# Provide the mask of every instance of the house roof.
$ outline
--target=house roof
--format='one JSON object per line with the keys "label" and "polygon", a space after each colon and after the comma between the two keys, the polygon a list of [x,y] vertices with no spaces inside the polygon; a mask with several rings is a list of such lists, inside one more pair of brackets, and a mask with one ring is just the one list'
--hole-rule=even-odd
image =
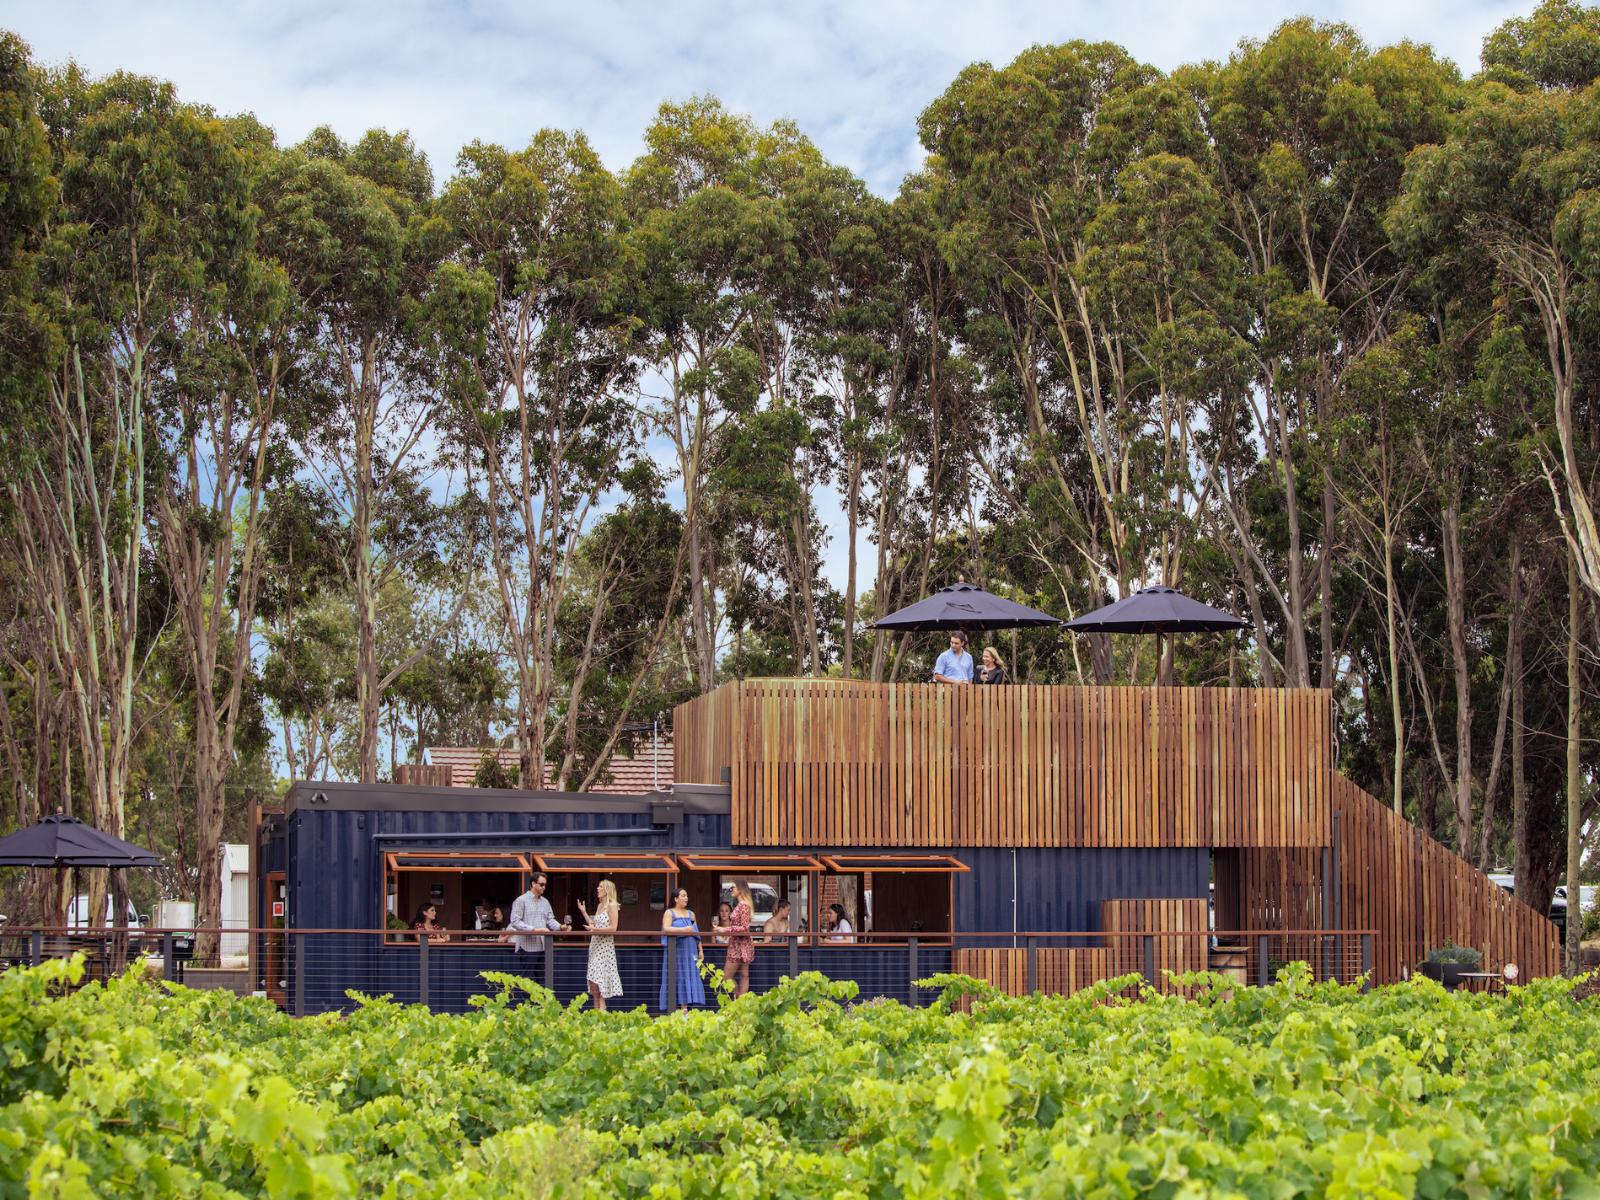
{"label": "house roof", "polygon": [[[673,754],[670,736],[662,736],[658,742],[647,736],[641,736],[636,756],[614,755],[607,767],[613,780],[596,784],[590,792],[638,795],[658,790],[670,790],[673,785]],[[425,761],[436,766],[448,766],[451,772],[451,787],[472,787],[478,765],[487,749],[479,747],[430,747],[425,752]],[[518,751],[513,747],[493,749],[502,768],[508,770],[519,765]],[[554,783],[552,765],[545,764],[545,778],[535,786],[548,787]]]}

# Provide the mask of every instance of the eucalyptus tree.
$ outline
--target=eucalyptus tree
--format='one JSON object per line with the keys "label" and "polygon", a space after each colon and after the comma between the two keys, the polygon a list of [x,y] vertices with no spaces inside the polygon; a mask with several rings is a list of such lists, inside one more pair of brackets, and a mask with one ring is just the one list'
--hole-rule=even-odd
{"label": "eucalyptus tree", "polygon": [[[153,385],[151,407],[157,414],[151,448],[156,548],[182,638],[195,707],[192,726],[198,859],[210,863],[222,841],[228,783],[242,726],[252,722],[256,699],[252,688],[255,609],[265,559],[260,544],[264,494],[273,476],[293,472],[292,459],[277,412],[283,384],[297,367],[294,332],[301,315],[287,272],[262,242],[263,220],[276,241],[283,231],[275,225],[283,171],[270,132],[246,117],[227,123],[228,164],[237,179],[234,203],[243,213],[225,238],[196,228],[190,235],[212,243],[205,286],[188,288],[165,312],[158,346],[162,368]],[[196,895],[197,917],[204,927],[220,925],[221,883],[215,872],[201,871]],[[216,940],[205,937],[196,949],[203,962],[216,954]]]}
{"label": "eucalyptus tree", "polygon": [[[872,619],[877,620],[926,596],[936,551],[951,513],[964,507],[957,493],[966,441],[973,432],[965,418],[976,372],[961,352],[960,338],[967,312],[967,297],[940,246],[943,179],[924,171],[906,179],[894,203],[881,240],[900,296],[889,302],[896,317],[880,334],[891,362],[877,447],[872,539],[876,548]],[[890,634],[875,631],[870,679],[881,682],[886,668],[896,674],[908,645],[908,634],[894,643]]]}
{"label": "eucalyptus tree", "polygon": [[452,426],[482,478],[490,550],[517,676],[517,739],[523,780],[542,779],[546,753],[561,734],[551,706],[563,682],[556,664],[559,616],[567,598],[592,513],[615,486],[639,440],[630,394],[636,370],[630,322],[616,304],[624,263],[621,242],[622,190],[583,137],[545,129],[520,153],[477,142],[466,148],[439,204],[457,245],[454,261],[441,268],[430,319],[440,334],[455,411]]}
{"label": "eucalyptus tree", "polygon": [[683,524],[681,514],[664,499],[659,473],[649,461],[636,461],[619,479],[627,498],[597,523],[578,548],[575,586],[568,591],[558,622],[561,628],[558,663],[566,680],[559,764],[555,772],[557,788],[565,791],[576,778],[578,791],[586,791],[600,781],[614,752],[640,720],[655,718],[694,693],[692,679],[665,666],[661,650],[671,627],[683,617]]}
{"label": "eucalyptus tree", "polygon": [[1530,18],[1510,21],[1485,41],[1485,76],[1470,88],[1448,138],[1416,152],[1407,165],[1407,193],[1394,218],[1396,236],[1414,242],[1468,239],[1489,252],[1502,278],[1530,310],[1543,360],[1544,394],[1531,399],[1530,419],[1553,434],[1554,446],[1540,452],[1552,499],[1574,549],[1583,586],[1600,592],[1600,533],[1593,510],[1594,453],[1580,442],[1585,403],[1592,407],[1593,358],[1587,351],[1600,272],[1600,243],[1593,232],[1600,209],[1594,190],[1600,174],[1600,62],[1592,49],[1600,37],[1600,10],[1549,0]]}
{"label": "eucalyptus tree", "polygon": [[[163,457],[158,432],[169,418],[160,393],[177,369],[171,346],[176,330],[190,330],[213,295],[224,290],[253,234],[249,168],[227,127],[206,112],[180,104],[170,85],[126,74],[92,81],[72,67],[44,76],[42,106],[62,190],[42,253],[39,296],[61,336],[43,395],[43,429],[30,463],[4,477],[13,516],[10,533],[46,634],[46,657],[34,668],[53,677],[69,699],[92,823],[121,835],[131,746],[136,730],[134,691],[152,644],[140,622],[150,566],[151,478],[159,480]],[[105,879],[91,876],[90,913],[103,920]],[[119,917],[127,911],[121,873],[113,879]]]}
{"label": "eucalyptus tree", "polygon": [[[1211,149],[1208,163],[1224,205],[1227,231],[1244,283],[1234,328],[1249,350],[1253,386],[1236,394],[1251,410],[1251,426],[1263,444],[1265,467],[1282,503],[1285,545],[1280,564],[1255,535],[1242,542],[1264,582],[1277,575],[1282,581],[1271,589],[1285,627],[1285,667],[1290,685],[1311,686],[1311,619],[1320,623],[1320,684],[1332,687],[1334,678],[1332,578],[1338,523],[1332,477],[1312,464],[1323,424],[1347,367],[1394,328],[1403,312],[1407,272],[1390,248],[1382,220],[1399,188],[1403,157],[1414,146],[1441,138],[1455,70],[1425,48],[1406,43],[1373,51],[1347,26],[1299,18],[1282,23],[1267,40],[1245,40],[1226,63],[1185,69],[1178,78],[1197,97]],[[1239,479],[1246,489],[1219,494],[1241,530],[1253,480]],[[1307,500],[1320,492],[1321,514],[1316,516]]]}
{"label": "eucalyptus tree", "polygon": [[820,161],[808,144],[797,145],[790,129],[781,126],[765,135],[747,118],[733,114],[709,96],[663,105],[646,133],[647,152],[624,175],[630,226],[627,242],[632,268],[629,308],[639,318],[644,360],[659,379],[661,393],[647,398],[646,415],[672,445],[683,494],[689,580],[689,623],[701,691],[715,687],[717,639],[716,572],[705,541],[710,486],[733,412],[747,410],[752,389],[786,385],[789,338],[778,330],[753,347],[750,329],[764,308],[766,283],[791,250],[781,208],[762,171],[788,170],[797,153]]}
{"label": "eucalyptus tree", "polygon": [[406,664],[379,671],[378,596],[396,572],[438,553],[438,517],[406,501],[427,499],[416,487],[419,474],[427,470],[439,395],[417,362],[415,319],[424,300],[432,268],[447,247],[446,227],[432,213],[432,175],[425,157],[406,135],[372,130],[350,147],[325,128],[315,131],[286,163],[273,236],[308,316],[298,339],[305,367],[290,396],[296,411],[285,414],[312,471],[345,510],[351,533],[350,586],[356,617],[357,771],[364,782],[376,781],[381,696]]}
{"label": "eucalyptus tree", "polygon": [[[969,68],[918,120],[923,142],[932,155],[947,209],[941,248],[983,316],[967,332],[999,386],[996,418],[1014,413],[1019,437],[1011,450],[1018,479],[1008,483],[998,458],[977,454],[989,484],[1004,495],[1018,516],[1029,516],[1042,500],[1046,516],[1065,536],[1093,594],[1103,594],[1108,580],[1122,596],[1145,574],[1143,558],[1128,522],[1129,499],[1143,484],[1134,475],[1129,434],[1143,426],[1132,410],[1139,404],[1139,380],[1129,377],[1130,357],[1085,277],[1088,229],[1121,163],[1104,156],[1095,132],[1109,103],[1157,77],[1115,45],[1078,43],[1030,49],[1001,71],[982,63]],[[1099,658],[1097,672],[1109,673],[1109,660]],[[1043,494],[1031,496],[1036,474]]]}

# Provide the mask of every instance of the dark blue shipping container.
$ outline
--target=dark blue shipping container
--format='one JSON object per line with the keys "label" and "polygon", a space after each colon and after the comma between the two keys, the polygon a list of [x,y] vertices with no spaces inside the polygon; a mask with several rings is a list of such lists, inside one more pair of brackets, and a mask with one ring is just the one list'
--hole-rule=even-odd
{"label": "dark blue shipping container", "polygon": [[[403,934],[377,936],[393,906],[385,855],[540,854],[733,855],[762,854],[761,847],[733,846],[727,786],[679,785],[673,792],[633,796],[303,782],[291,787],[283,816],[261,825],[255,886],[264,917],[282,897],[281,918],[265,922],[290,931],[275,947],[257,947],[258,984],[290,1007],[309,1012],[351,1007],[348,990],[414,1004],[421,998],[421,959],[415,941]],[[785,858],[854,854],[873,858],[866,871],[895,875],[895,859],[950,856],[970,870],[949,872],[948,913],[928,912],[930,933],[917,950],[918,977],[950,970],[951,949],[936,936],[944,919],[956,933],[995,933],[994,945],[1008,945],[1007,932],[1098,931],[1103,900],[1207,897],[1211,858],[1205,848],[1111,849],[959,848],[897,852],[847,847],[780,848],[766,852]],[[465,1011],[472,996],[494,992],[483,972],[534,975],[536,958],[490,942],[469,945],[430,947],[427,1000],[438,1010]],[[863,995],[913,999],[909,946],[897,945],[805,946],[798,951],[799,967],[857,981]],[[663,966],[658,945],[617,945],[624,995],[618,1006],[655,1005]],[[560,946],[554,961],[556,995],[565,1002],[584,990],[585,943]],[[751,976],[752,989],[764,990],[790,971],[790,954],[784,945],[760,945]],[[827,876],[812,873],[807,893],[815,912]],[[943,884],[919,884],[932,907],[942,906]],[[706,940],[706,957],[720,965],[724,950]],[[295,939],[295,930],[345,930],[349,933],[318,933]],[[295,966],[303,942],[305,971]]]}

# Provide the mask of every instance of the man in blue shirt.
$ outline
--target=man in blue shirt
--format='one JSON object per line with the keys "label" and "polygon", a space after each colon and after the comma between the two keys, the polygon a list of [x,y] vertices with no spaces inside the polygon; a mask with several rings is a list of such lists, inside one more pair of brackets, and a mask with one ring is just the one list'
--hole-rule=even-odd
{"label": "man in blue shirt", "polygon": [[966,635],[960,631],[953,631],[950,636],[950,648],[939,656],[936,665],[934,677],[935,681],[947,683],[969,683],[973,682],[974,668],[973,660],[966,650]]}

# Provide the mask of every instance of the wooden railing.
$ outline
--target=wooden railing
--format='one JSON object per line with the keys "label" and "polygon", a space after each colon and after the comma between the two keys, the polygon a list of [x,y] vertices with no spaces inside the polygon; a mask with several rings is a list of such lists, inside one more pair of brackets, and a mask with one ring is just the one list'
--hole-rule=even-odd
{"label": "wooden railing", "polygon": [[[1332,807],[1340,816],[1338,865],[1339,910],[1331,919],[1340,924],[1376,929],[1373,974],[1377,983],[1396,982],[1431,950],[1449,942],[1481,951],[1485,970],[1496,971],[1514,961],[1525,979],[1560,973],[1557,928],[1544,915],[1500,888],[1471,864],[1337,772],[1332,781]],[[1289,927],[1316,928],[1322,921],[1323,854],[1320,850],[1259,848],[1242,851],[1235,865],[1219,857],[1216,875],[1218,924],[1260,930]],[[1243,911],[1232,911],[1229,897],[1240,896]]]}
{"label": "wooden railing", "polygon": [[682,782],[719,782],[723,765],[731,768],[733,842],[767,846],[1081,846],[1086,847],[1317,846],[1327,844],[1333,728],[1329,693],[1310,690],[1152,688],[995,687],[769,679],[730,683],[675,710],[675,777]]}

